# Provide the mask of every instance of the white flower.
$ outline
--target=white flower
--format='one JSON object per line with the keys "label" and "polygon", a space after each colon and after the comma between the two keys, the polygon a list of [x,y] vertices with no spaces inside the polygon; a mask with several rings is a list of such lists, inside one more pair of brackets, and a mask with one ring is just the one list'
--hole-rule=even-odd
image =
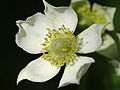
{"label": "white flower", "polygon": [[[96,3],[95,2],[91,8],[90,4],[88,0],[71,0],[71,7],[74,8],[74,9],[77,13],[80,20],[79,19],[79,23],[78,25],[82,26],[80,27],[86,26],[84,27],[89,26],[95,23],[101,23],[110,22],[110,24],[108,24],[105,28],[108,30],[114,30],[114,28],[113,21],[116,8],[114,7],[102,6]],[[92,7],[92,11],[91,9]]]}
{"label": "white flower", "polygon": [[94,24],[84,31],[77,36],[75,37],[73,33],[75,30],[77,23],[77,16],[73,9],[69,7],[55,7],[51,5],[44,1],[43,0],[45,7],[45,12],[44,10],[45,15],[41,13],[38,13],[30,17],[28,17],[26,21],[24,21],[20,20],[16,22],[18,27],[19,27],[19,31],[16,35],[16,42],[18,46],[29,53],[36,54],[41,53],[42,51],[43,55],[42,56],[35,60],[34,60],[27,65],[24,69],[22,69],[18,76],[17,81],[18,84],[22,79],[27,79],[34,82],[44,82],[52,78],[60,71],[60,67],[66,64],[65,69],[62,78],[59,84],[59,87],[62,87],[72,83],[79,84],[79,81],[84,74],[87,70],[89,68],[90,64],[94,62],[94,59],[89,57],[83,56],[79,56],[75,53],[88,53],[93,52],[100,46],[102,42],[101,35],[102,30],[107,23]]}
{"label": "white flower", "polygon": [[[100,23],[109,22],[111,23],[107,25],[104,29],[105,30],[114,30],[114,28],[113,21],[116,8],[112,7],[102,6],[96,3],[93,4],[92,9],[92,11],[90,5],[90,4],[88,0],[72,0],[71,3],[71,7],[74,8],[75,11],[77,12],[80,19],[79,22],[80,27],[89,26],[94,23]],[[103,32],[104,34],[102,38],[103,38],[103,43],[100,47],[100,48],[96,50],[99,54],[103,55],[109,58],[116,59],[118,59],[118,55],[117,48],[114,41],[111,36],[108,36],[110,35],[104,33],[104,30]]]}

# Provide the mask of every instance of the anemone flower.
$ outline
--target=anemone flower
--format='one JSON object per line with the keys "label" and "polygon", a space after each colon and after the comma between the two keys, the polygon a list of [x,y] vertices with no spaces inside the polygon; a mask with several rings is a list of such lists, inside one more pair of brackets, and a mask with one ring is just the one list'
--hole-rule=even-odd
{"label": "anemone flower", "polygon": [[34,15],[27,18],[26,21],[20,20],[16,21],[17,26],[19,27],[19,31],[16,35],[16,42],[18,46],[27,52],[33,54],[43,53],[43,55],[38,58],[37,59],[30,62],[26,67],[22,69],[18,76],[17,81],[18,84],[21,80],[26,79],[35,82],[44,82],[54,77],[60,70],[61,66],[65,65],[65,69],[62,77],[59,84],[59,87],[62,87],[68,85],[72,83],[79,84],[79,81],[81,78],[85,73],[89,67],[94,61],[94,59],[86,56],[81,56],[76,54],[79,53],[89,53],[93,52],[102,44],[101,33],[104,27],[107,23],[99,23],[91,25],[91,26],[75,37],[74,32],[75,31],[78,19],[76,14],[72,8],[68,7],[55,7],[49,4],[45,1],[43,0],[45,7],[44,14],[43,14],[39,12]]}

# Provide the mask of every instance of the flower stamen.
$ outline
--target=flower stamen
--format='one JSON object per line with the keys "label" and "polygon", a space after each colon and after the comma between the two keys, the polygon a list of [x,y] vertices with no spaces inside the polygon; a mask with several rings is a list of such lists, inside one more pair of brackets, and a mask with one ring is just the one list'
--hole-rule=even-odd
{"label": "flower stamen", "polygon": [[[82,19],[84,19],[80,21],[83,21],[79,23],[82,24],[88,23],[90,25],[96,23],[103,23],[107,21],[106,17],[102,14],[95,8],[94,7],[91,11],[90,9],[86,4],[81,7],[78,7],[77,12],[79,15],[83,16]],[[85,22],[86,19],[87,22]]]}
{"label": "flower stamen", "polygon": [[73,57],[74,59],[76,55],[75,52],[77,51],[78,43],[79,39],[76,37],[75,36],[73,33],[73,32],[70,31],[69,28],[65,28],[65,27],[63,24],[62,27],[57,30],[56,29],[50,30],[52,29],[47,28],[48,32],[49,33],[45,35],[49,37],[48,38],[44,38],[45,40],[45,42],[40,45],[43,45],[44,47],[42,50],[43,53],[42,58],[46,59],[46,60],[51,62],[52,65],[56,65],[63,66],[65,64],[67,64],[71,62],[72,60],[73,62]]}

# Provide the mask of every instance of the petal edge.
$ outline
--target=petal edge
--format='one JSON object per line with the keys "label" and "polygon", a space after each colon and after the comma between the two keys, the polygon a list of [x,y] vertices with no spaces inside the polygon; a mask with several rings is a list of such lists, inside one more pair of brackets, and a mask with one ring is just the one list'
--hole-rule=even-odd
{"label": "petal edge", "polygon": [[96,23],[98,24],[94,24],[92,25],[82,32],[77,36],[79,39],[80,47],[79,45],[80,49],[79,48],[78,53],[88,53],[93,52],[98,48],[99,48],[102,43],[102,38],[101,37],[102,31],[104,28],[108,23]]}
{"label": "petal edge", "polygon": [[21,48],[29,53],[36,54],[40,53],[41,49],[42,51],[43,46],[41,45],[40,44],[44,42],[44,38],[45,38],[47,33],[48,33],[46,29],[47,28],[53,29],[51,28],[53,28],[51,23],[47,18],[46,16],[40,13],[37,13],[33,15],[29,17],[28,17],[26,21],[21,21],[23,20],[16,21],[16,23],[19,29],[18,33],[16,35],[16,40],[15,40],[17,45]]}
{"label": "petal edge", "polygon": [[77,59],[77,60],[73,66],[72,66],[68,64],[65,68],[65,70],[61,80],[60,79],[59,87],[57,88],[61,87],[71,84],[79,84],[79,82],[81,78],[85,73],[86,72],[90,65],[90,64],[95,62],[94,59],[93,59],[89,57],[78,56]]}
{"label": "petal edge", "polygon": [[62,7],[64,6],[60,7],[56,7],[51,5],[44,0],[43,0],[44,6],[45,4],[45,8],[44,12],[47,17],[52,23],[54,27],[54,28],[58,30],[63,24],[65,27],[71,29],[69,30],[74,32],[77,25],[78,20],[77,15],[73,9],[69,7]]}
{"label": "petal edge", "polygon": [[32,61],[23,69],[21,71],[18,76],[17,81],[17,85],[21,80],[26,79],[27,79],[34,82],[44,82],[52,78],[59,72],[60,68],[60,67],[53,66],[50,64],[51,63],[47,61],[40,57],[41,58],[35,59],[37,60]]}

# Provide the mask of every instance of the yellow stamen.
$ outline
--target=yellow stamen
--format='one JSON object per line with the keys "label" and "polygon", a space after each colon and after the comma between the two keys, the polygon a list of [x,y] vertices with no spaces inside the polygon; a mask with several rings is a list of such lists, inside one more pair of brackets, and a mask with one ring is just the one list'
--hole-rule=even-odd
{"label": "yellow stamen", "polygon": [[[62,66],[66,63],[68,63],[72,61],[73,61],[74,57],[76,56],[75,52],[78,48],[76,47],[78,47],[78,43],[79,39],[74,36],[76,35],[72,35],[74,34],[69,30],[69,27],[68,29],[64,27],[66,26],[62,25],[62,27],[57,30],[56,29],[50,30],[52,29],[47,28],[48,32],[49,33],[45,35],[49,37],[48,38],[44,38],[45,40],[45,42],[40,45],[43,45],[44,47],[42,50],[43,55],[41,56],[51,63],[51,65],[58,65]],[[45,53],[46,52],[48,53]]]}

